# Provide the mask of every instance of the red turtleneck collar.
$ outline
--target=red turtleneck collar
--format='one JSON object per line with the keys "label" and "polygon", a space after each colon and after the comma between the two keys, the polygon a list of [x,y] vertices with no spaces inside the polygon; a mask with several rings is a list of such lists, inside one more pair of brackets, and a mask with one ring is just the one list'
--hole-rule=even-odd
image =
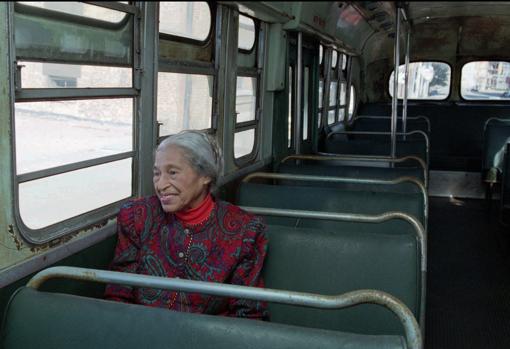
{"label": "red turtleneck collar", "polygon": [[200,224],[204,222],[208,219],[215,204],[212,198],[211,194],[208,194],[204,200],[195,208],[180,211],[175,213],[176,217],[185,225],[196,225]]}

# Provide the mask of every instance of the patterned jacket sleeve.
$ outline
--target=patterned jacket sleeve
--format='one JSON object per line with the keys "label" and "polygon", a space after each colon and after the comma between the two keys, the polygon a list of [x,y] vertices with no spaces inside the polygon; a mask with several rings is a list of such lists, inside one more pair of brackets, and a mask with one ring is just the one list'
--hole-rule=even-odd
{"label": "patterned jacket sleeve", "polygon": [[[135,227],[135,208],[131,201],[121,207],[117,220],[117,233],[118,239],[113,260],[110,265],[110,270],[131,273],[136,273],[138,266],[138,252],[140,248],[140,238]],[[133,301],[133,287],[117,284],[107,284],[105,291],[105,298],[112,300],[130,303]]]}
{"label": "patterned jacket sleeve", "polygon": [[[265,232],[266,228],[265,225],[260,217],[253,217],[245,227],[241,254],[239,263],[234,270],[231,281],[232,284],[259,287],[264,287],[264,282],[261,273],[267,252],[267,247],[268,241]],[[229,301],[228,312],[227,316],[266,320],[270,319],[267,307],[267,302],[238,299],[231,298]]]}

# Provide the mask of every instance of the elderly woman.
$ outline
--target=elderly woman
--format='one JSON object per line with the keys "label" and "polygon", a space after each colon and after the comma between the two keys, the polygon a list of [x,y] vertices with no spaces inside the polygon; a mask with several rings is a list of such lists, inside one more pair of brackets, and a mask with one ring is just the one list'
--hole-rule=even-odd
{"label": "elderly woman", "polygon": [[[260,287],[264,285],[260,275],[267,249],[267,240],[264,232],[265,227],[261,219],[250,214],[231,204],[214,198],[211,194],[217,183],[222,163],[221,154],[215,141],[204,133],[196,131],[185,131],[164,140],[156,149],[153,179],[156,196],[132,200],[123,205],[118,216],[118,241],[111,269],[116,271]],[[263,319],[267,317],[266,303],[236,299],[230,299],[191,293],[178,292],[110,284],[106,287],[105,298],[114,300],[195,313],[217,314],[236,317]]]}

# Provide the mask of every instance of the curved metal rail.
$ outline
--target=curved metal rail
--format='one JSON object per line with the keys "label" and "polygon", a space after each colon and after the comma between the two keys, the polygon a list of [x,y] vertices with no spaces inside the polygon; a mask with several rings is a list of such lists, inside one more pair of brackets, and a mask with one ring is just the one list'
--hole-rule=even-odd
{"label": "curved metal rail", "polygon": [[411,155],[393,159],[387,156],[369,156],[351,155],[347,155],[327,153],[319,153],[319,155],[290,155],[281,160],[281,164],[289,160],[304,160],[327,161],[337,160],[354,161],[361,161],[374,162],[387,161],[393,163],[399,163],[411,160],[417,161],[423,169],[424,175],[424,181],[425,187],[428,187],[428,166],[423,159],[416,156]]}
{"label": "curved metal rail", "polygon": [[254,178],[275,179],[285,180],[306,181],[322,182],[341,183],[366,184],[385,185],[395,185],[408,182],[417,186],[422,195],[424,206],[424,210],[423,214],[424,218],[424,228],[427,232],[428,212],[428,195],[423,183],[414,177],[406,176],[399,177],[393,180],[371,179],[327,176],[307,175],[283,173],[254,172],[243,178],[242,182],[248,182]]}
{"label": "curved metal rail", "polygon": [[420,246],[421,291],[419,316],[420,320],[420,324],[423,334],[425,331],[425,317],[426,295],[427,250],[427,244],[426,231],[420,222],[413,216],[400,212],[388,212],[377,215],[355,214],[328,212],[300,210],[280,209],[261,207],[241,206],[242,209],[255,214],[285,217],[345,221],[352,222],[375,223],[381,223],[389,220],[396,219],[404,220],[414,228],[418,242]]}
{"label": "curved metal rail", "polygon": [[118,272],[93,269],[70,267],[52,267],[39,272],[26,285],[37,290],[47,280],[57,278],[65,278],[84,281],[123,284],[133,286],[154,288],[187,292],[195,292],[218,296],[223,296],[254,300],[259,300],[278,303],[325,309],[341,309],[360,304],[374,304],[382,306],[393,312],[400,320],[404,328],[406,341],[408,348],[421,349],[423,344],[419,327],[411,311],[401,301],[387,293],[375,290],[359,290],[338,295],[321,295],[309,293],[251,287],[191,280],[187,280]]}

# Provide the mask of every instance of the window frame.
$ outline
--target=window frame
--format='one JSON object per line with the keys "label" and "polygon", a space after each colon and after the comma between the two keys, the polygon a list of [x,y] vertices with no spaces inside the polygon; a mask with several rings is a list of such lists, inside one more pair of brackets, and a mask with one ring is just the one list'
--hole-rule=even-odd
{"label": "window frame", "polygon": [[[448,95],[444,98],[440,99],[423,99],[409,98],[409,95],[407,98],[408,101],[427,102],[439,102],[448,100],[452,96],[453,82],[453,70],[451,65],[447,62],[439,60],[429,60],[425,61],[415,61],[409,62],[409,65],[413,63],[441,63],[445,64],[449,67],[450,71],[450,83],[448,91]],[[386,91],[388,95],[390,100],[393,98],[390,92],[390,84],[392,73],[394,72],[394,68],[390,73],[386,83],[388,87]],[[397,100],[403,101],[403,98],[398,98],[397,95]],[[405,64],[400,65],[404,66]]]}
{"label": "window frame", "polygon": [[[13,115],[10,126],[12,130],[11,145],[12,167],[13,213],[16,226],[24,240],[35,246],[44,246],[62,238],[69,239],[75,234],[91,228],[99,228],[105,226],[118,212],[120,204],[126,200],[135,197],[138,191],[137,182],[138,155],[137,142],[137,104],[140,94],[136,91],[134,79],[132,87],[95,88],[24,88],[17,86],[11,104]],[[121,99],[132,99],[132,150],[125,152],[118,152],[111,155],[95,157],[88,160],[71,162],[67,164],[47,167],[39,170],[18,174],[16,163],[17,150],[16,143],[15,107],[16,103],[30,102],[54,102],[62,100],[93,100],[98,98]],[[20,185],[23,183],[78,171],[127,159],[131,160],[131,168],[130,177],[131,183],[129,196],[92,209],[40,228],[32,229],[25,224],[21,214],[20,199]],[[17,4],[12,4],[12,17],[17,13],[31,13],[36,17],[49,18],[58,21],[67,21],[76,24],[83,24],[111,29],[122,27],[136,16],[139,12],[138,6],[122,4],[114,5],[118,10],[126,14],[122,21],[117,23],[101,21],[39,8]],[[16,63],[18,59],[31,61],[40,61],[19,56],[12,37],[13,48],[10,53],[10,61]],[[78,64],[71,60],[64,61],[55,56],[54,59],[41,59],[41,62]],[[131,76],[137,76],[136,64],[140,61],[136,58],[128,65],[121,65],[131,69]],[[136,26],[130,39],[132,46],[132,51],[130,55],[136,56],[137,41],[135,38]],[[19,80],[20,68],[13,67],[13,80]],[[109,4],[102,5],[98,7],[110,8]],[[133,21],[135,26],[140,25],[137,21]],[[111,64],[104,62],[107,67]],[[90,64],[83,62],[79,64]]]}

